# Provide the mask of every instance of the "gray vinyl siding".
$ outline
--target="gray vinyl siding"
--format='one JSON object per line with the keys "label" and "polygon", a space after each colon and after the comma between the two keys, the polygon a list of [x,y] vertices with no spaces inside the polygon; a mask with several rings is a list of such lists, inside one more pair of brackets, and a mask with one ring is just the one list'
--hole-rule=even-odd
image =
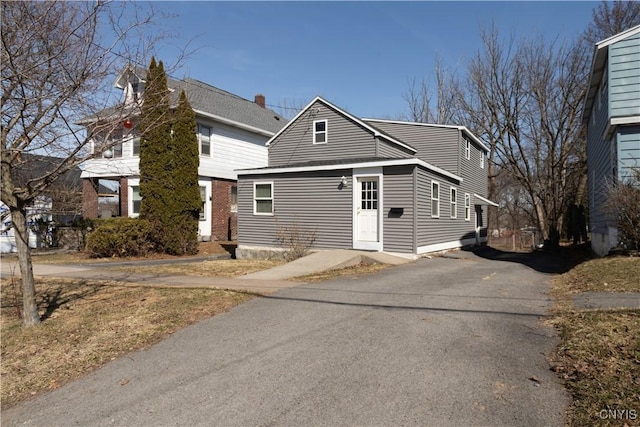
{"label": "gray vinyl siding", "polygon": [[[488,170],[487,157],[485,154],[484,168],[480,168],[480,157],[486,152],[477,145],[471,140],[471,146],[470,159],[466,159],[465,155],[466,143],[466,139],[460,136],[460,154],[459,158],[460,164],[460,175],[463,179],[463,184],[471,194],[476,193],[484,197],[487,197],[488,187]],[[472,200],[472,204],[480,204],[480,200]]]}
{"label": "gray vinyl siding", "polygon": [[[605,193],[606,188],[613,176],[613,168],[614,164],[613,157],[615,150],[612,146],[612,140],[603,140],[603,135],[608,122],[608,91],[602,90],[602,81],[600,83],[587,124],[587,156],[589,200],[589,227],[592,232],[605,226],[612,220],[605,215],[603,207],[606,200]],[[604,79],[608,78],[605,72]]]}
{"label": "gray vinyl siding", "polygon": [[640,115],[640,103],[639,99],[640,89],[640,33],[633,36],[613,44],[609,48],[608,55],[609,89],[610,96],[610,117],[618,117]]}
{"label": "gray vinyl siding", "polygon": [[[383,190],[384,203],[383,220],[383,239],[384,251],[404,253],[415,253],[414,222],[414,172],[416,168],[412,166],[406,166],[402,167],[384,167]],[[402,214],[391,214],[392,208],[400,208],[403,210]]]}
{"label": "gray vinyl siding", "polygon": [[410,158],[414,157],[414,152],[406,148],[397,145],[391,142],[378,138],[378,145],[377,150],[376,157],[389,158]]}
{"label": "gray vinyl siding", "polygon": [[634,125],[632,126],[622,126],[617,128],[618,166],[618,179],[623,181],[633,176],[633,168],[640,168],[640,125]]}
{"label": "gray vinyl siding", "polygon": [[[317,102],[271,143],[269,147],[269,167],[275,167],[300,162],[372,157],[376,157],[376,143],[374,134],[343,115],[338,113],[323,103]],[[313,123],[318,120],[327,120],[327,143],[321,144],[313,144]]]}
{"label": "gray vinyl siding", "polygon": [[[473,210],[473,192],[467,187],[448,180],[443,177],[433,174],[423,169],[417,169],[417,191],[416,195],[417,205],[417,247],[437,244],[473,238],[475,237],[475,226]],[[431,181],[437,181],[440,185],[440,213],[439,218],[432,218],[431,203]],[[458,192],[457,207],[457,219],[450,218],[450,186],[456,187]],[[464,193],[471,193],[471,221],[464,221]]]}
{"label": "gray vinyl siding", "polygon": [[[291,227],[298,227],[306,231],[316,232],[315,248],[352,248],[352,191],[351,184],[339,190],[340,177],[351,176],[351,170],[336,170],[338,171],[315,172],[258,176],[240,176],[238,184],[238,244],[244,246],[259,246],[278,247],[277,234],[278,228]],[[253,183],[273,181],[274,210],[274,216],[253,215]]]}
{"label": "gray vinyl siding", "polygon": [[453,128],[445,128],[425,126],[420,124],[398,123],[374,122],[375,127],[387,133],[393,137],[408,144],[412,147],[417,150],[416,157],[426,162],[444,169],[455,174],[459,174],[458,165],[458,158],[460,154],[458,150],[460,130]]}

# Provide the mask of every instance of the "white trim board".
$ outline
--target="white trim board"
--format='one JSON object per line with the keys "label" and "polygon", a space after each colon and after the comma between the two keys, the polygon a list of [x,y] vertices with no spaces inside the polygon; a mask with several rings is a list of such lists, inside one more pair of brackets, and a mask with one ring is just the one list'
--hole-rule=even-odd
{"label": "white trim board", "polygon": [[[473,245],[476,243],[476,239],[474,236],[473,238],[461,240],[446,242],[442,243],[423,246],[418,247],[416,253],[420,255],[422,254],[441,251],[445,250],[458,248],[469,245]],[[482,237],[480,241],[482,242]]]}
{"label": "white trim board", "polygon": [[396,159],[377,161],[373,161],[357,163],[335,164],[311,166],[282,167],[274,168],[248,169],[236,169],[237,175],[255,175],[270,174],[321,171],[348,169],[355,169],[370,168],[390,166],[417,165],[460,182],[459,183],[463,182],[463,178],[445,170],[416,158],[407,158],[405,159]]}

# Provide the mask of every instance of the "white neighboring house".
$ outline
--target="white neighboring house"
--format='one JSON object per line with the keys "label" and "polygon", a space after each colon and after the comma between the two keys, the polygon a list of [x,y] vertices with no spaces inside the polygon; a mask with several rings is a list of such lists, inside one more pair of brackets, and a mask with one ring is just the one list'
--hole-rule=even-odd
{"label": "white neighboring house", "polygon": [[[234,240],[237,235],[237,178],[236,169],[263,167],[267,165],[268,155],[265,143],[286,124],[287,120],[266,107],[264,95],[256,95],[253,102],[194,79],[177,80],[168,78],[172,107],[177,105],[177,99],[183,88],[196,115],[200,155],[199,180],[203,207],[200,218],[199,231],[199,240]],[[112,187],[117,188],[119,202],[117,216],[138,217],[141,198],[139,192],[139,148],[138,117],[130,117],[124,121],[121,130],[116,136],[120,142],[112,149],[103,151],[101,155],[87,162],[83,168],[83,214],[85,218],[96,218],[101,216],[98,190],[102,180],[112,181]],[[123,90],[123,103],[133,104],[142,99],[145,83],[146,70],[128,68],[116,78],[115,87]],[[100,149],[99,141],[92,141],[94,152]],[[103,213],[113,216],[111,211]]]}
{"label": "white neighboring house", "polygon": [[[29,229],[29,245],[32,249],[41,247],[46,243],[45,239],[54,237],[51,234],[53,227],[69,225],[80,215],[80,193],[81,189],[80,178],[81,172],[79,168],[72,168],[51,184],[44,193],[36,197],[33,203],[27,207],[27,222]],[[18,186],[25,186],[31,181],[47,175],[51,171],[57,168],[64,159],[50,156],[29,154],[22,154],[13,166],[12,175]],[[4,203],[0,202],[0,253],[16,252],[15,231],[12,226],[9,209]],[[34,232],[37,224],[41,233]],[[52,244],[52,239],[47,242]],[[38,224],[42,219],[43,223]]]}
{"label": "white neighboring house", "polygon": [[[37,235],[32,229],[34,222],[40,218],[48,222],[52,220],[51,209],[52,211],[52,199],[44,196],[38,197],[33,205],[27,209],[27,220],[30,227],[29,232],[29,248],[37,248],[42,246],[41,236]],[[0,202],[0,213],[2,216],[2,222],[0,225],[0,253],[6,253],[17,252],[14,230],[11,223],[11,215],[8,213],[9,209],[4,203]]]}

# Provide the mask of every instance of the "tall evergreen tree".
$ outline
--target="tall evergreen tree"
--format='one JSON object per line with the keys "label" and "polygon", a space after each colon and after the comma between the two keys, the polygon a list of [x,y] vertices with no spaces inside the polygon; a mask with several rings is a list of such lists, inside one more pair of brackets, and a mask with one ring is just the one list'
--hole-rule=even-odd
{"label": "tall evergreen tree", "polygon": [[177,108],[171,110],[166,74],[162,62],[158,63],[152,58],[147,75],[147,79],[141,113],[140,172],[140,194],[142,198],[140,212],[140,217],[151,222],[154,230],[153,237],[156,250],[177,255],[197,253],[197,240],[198,220],[201,201],[198,183],[198,173],[199,159],[195,114],[182,90]]}
{"label": "tall evergreen tree", "polygon": [[201,199],[198,182],[199,153],[198,142],[196,134],[197,128],[195,114],[188,101],[185,93],[183,90],[180,95],[178,105],[174,113],[173,130],[171,145],[171,156],[170,169],[173,194],[170,206],[173,228],[173,238],[170,245],[170,252],[177,253],[197,253],[197,234],[199,214],[201,207]]}
{"label": "tall evergreen tree", "polygon": [[140,192],[141,198],[140,217],[148,220],[157,226],[168,221],[166,210],[167,203],[170,199],[170,194],[168,190],[170,176],[169,172],[171,132],[169,93],[165,71],[161,60],[157,65],[155,58],[152,58],[147,74],[147,78],[141,110],[140,126],[141,130],[140,153]]}

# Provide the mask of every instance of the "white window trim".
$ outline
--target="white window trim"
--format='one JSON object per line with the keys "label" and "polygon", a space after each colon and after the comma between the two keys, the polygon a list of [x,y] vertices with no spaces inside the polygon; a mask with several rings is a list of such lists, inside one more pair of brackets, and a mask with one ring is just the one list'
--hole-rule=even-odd
{"label": "white window trim", "polygon": [[201,196],[201,200],[203,207],[203,211],[199,213],[199,221],[202,222],[206,222],[208,219],[209,215],[207,215],[207,202],[208,196],[207,191],[207,187],[208,186],[199,184],[199,191],[204,188],[204,200],[202,200],[202,194],[200,194]]}
{"label": "white window trim", "polygon": [[465,159],[470,160],[471,156],[471,144],[470,140],[465,138]]}
{"label": "white window trim", "polygon": [[[431,183],[431,217],[434,218],[439,218],[440,216],[440,184],[438,181],[432,180]],[[438,210],[437,214],[434,215],[433,208],[433,200],[437,201],[437,206]],[[434,189],[434,184],[436,184],[438,188],[437,197],[434,198],[434,194],[433,187]]]}
{"label": "white window trim", "polygon": [[464,200],[465,208],[465,221],[470,221],[471,215],[471,198],[469,193],[465,193],[465,202]]}
{"label": "white window trim", "polygon": [[485,153],[481,151],[480,154],[480,168],[483,169],[484,169],[485,165]]}
{"label": "white window trim", "polygon": [[129,179],[127,185],[128,200],[127,203],[128,217],[135,218],[139,217],[139,213],[133,213],[133,187],[139,187],[140,185],[139,179]]}
{"label": "white window trim", "polygon": [[[260,216],[273,216],[275,208],[274,201],[274,181],[255,181],[253,185],[253,214]],[[272,203],[272,212],[257,212],[257,206],[256,187],[259,185],[265,185],[267,184],[271,186],[271,197],[270,199]],[[264,198],[259,199],[262,200],[269,200]]]}
{"label": "white window trim", "polygon": [[[199,156],[206,157],[211,157],[212,155],[212,141],[213,127],[205,124],[200,123],[199,122],[197,126],[198,146],[199,152]],[[202,145],[203,137],[200,131],[201,126],[202,127],[210,129],[209,130],[209,138],[208,136],[209,142],[209,154],[203,154],[202,151]]]}
{"label": "white window trim", "polygon": [[454,219],[457,218],[457,188],[455,187],[450,187],[450,218]]}
{"label": "white window trim", "polygon": [[[324,119],[322,120],[317,120],[313,121],[313,144],[316,145],[327,144],[328,140],[328,120]],[[320,122],[324,122],[325,126],[325,130],[323,133],[326,139],[322,142],[318,142],[317,143],[316,138],[318,134],[316,131],[316,123],[322,123]]]}

